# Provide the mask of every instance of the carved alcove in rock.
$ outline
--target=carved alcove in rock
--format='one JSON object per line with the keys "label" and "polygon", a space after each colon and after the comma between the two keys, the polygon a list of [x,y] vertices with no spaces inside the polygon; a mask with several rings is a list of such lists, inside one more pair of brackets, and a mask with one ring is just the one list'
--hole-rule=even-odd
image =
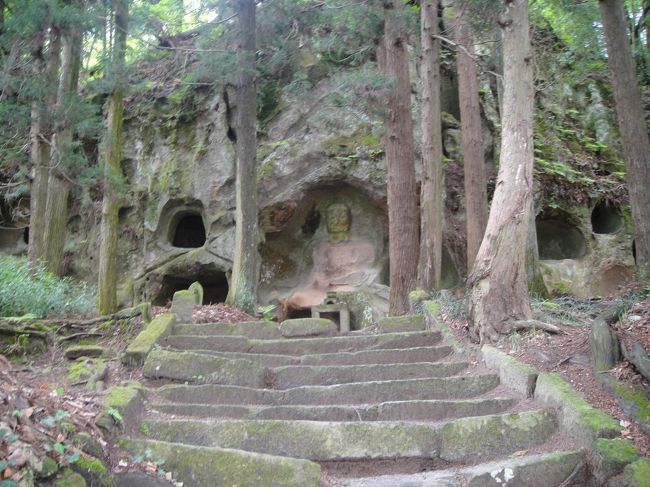
{"label": "carved alcove in rock", "polygon": [[29,227],[14,227],[16,226],[6,224],[0,221],[0,254],[4,254],[15,255],[23,253],[27,250],[29,235]]}
{"label": "carved alcove in rock", "polygon": [[282,301],[287,315],[292,316],[308,315],[310,306],[321,303],[329,291],[344,292],[361,291],[376,294],[385,289],[388,259],[387,238],[388,231],[385,202],[357,188],[341,182],[326,184],[310,189],[297,205],[278,205],[289,212],[283,216],[283,225],[266,228],[266,240],[261,248],[262,264],[260,291],[260,302]]}
{"label": "carved alcove in rock", "polygon": [[203,304],[213,304],[225,302],[228,292],[228,281],[225,272],[213,271],[208,271],[202,274],[198,272],[193,279],[168,275],[163,276],[159,292],[151,302],[155,305],[166,305],[171,301],[175,292],[181,290],[187,289],[193,282],[198,281],[202,286],[204,290],[204,295]]}
{"label": "carved alcove in rock", "polygon": [[597,234],[612,234],[617,232],[623,228],[624,224],[624,220],[620,210],[617,206],[610,205],[603,201],[599,201],[594,207],[591,214],[592,231]]}
{"label": "carved alcove in rock", "polygon": [[587,251],[587,247],[585,239],[580,227],[580,223],[568,213],[561,210],[553,209],[542,212],[536,219],[536,227],[539,256],[540,260],[551,260],[578,259],[584,257]]}

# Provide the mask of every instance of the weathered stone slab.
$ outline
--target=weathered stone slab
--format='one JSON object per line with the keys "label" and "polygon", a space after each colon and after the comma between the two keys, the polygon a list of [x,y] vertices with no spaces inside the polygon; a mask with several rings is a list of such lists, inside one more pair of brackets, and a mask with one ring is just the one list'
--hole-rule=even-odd
{"label": "weathered stone slab", "polygon": [[182,335],[207,336],[214,335],[235,335],[259,339],[278,339],[282,337],[277,323],[266,321],[254,321],[252,322],[243,322],[231,324],[226,323],[188,324],[176,324],[173,330],[173,334]]}
{"label": "weathered stone slab", "polygon": [[157,378],[163,378],[200,383],[225,384],[253,387],[265,387],[268,369],[260,365],[247,360],[234,360],[213,356],[188,352],[178,352],[162,350],[153,350],[147,357],[144,365],[143,372],[146,377]]}
{"label": "weathered stone slab", "polygon": [[533,397],[538,371],[529,365],[522,363],[505,353],[489,345],[484,345],[481,349],[483,360],[486,366],[498,372],[501,383],[507,386],[528,398]]}
{"label": "weathered stone slab", "polygon": [[283,337],[288,338],[326,336],[332,336],[336,334],[338,330],[336,324],[329,319],[317,318],[301,318],[297,319],[284,320],[280,325],[280,331]]}
{"label": "weathered stone slab", "polygon": [[284,339],[274,340],[257,340],[234,336],[210,336],[200,337],[194,336],[174,335],[167,337],[166,344],[174,348],[189,350],[206,350],[271,354],[278,354],[295,355],[333,353],[363,349],[368,350],[406,348],[418,346],[430,346],[438,344],[442,340],[439,332],[420,332],[418,333],[397,333],[373,335],[355,335],[328,337]]}
{"label": "weathered stone slab", "polygon": [[346,366],[291,366],[275,368],[271,371],[274,387],[278,389],[285,389],[307,385],[326,385],[358,382],[379,381],[433,377],[446,377],[458,374],[469,365],[465,362],[451,362],[445,363],[378,364]]}
{"label": "weathered stone slab", "polygon": [[463,399],[475,397],[495,388],[499,383],[498,376],[491,374],[440,378],[433,378],[342,384],[327,386],[307,386],[284,390],[255,389],[235,386],[215,385],[169,385],[159,388],[157,392],[160,397],[170,401],[186,403],[289,405],[322,405],[345,404],[364,404],[376,402],[398,401],[408,397],[413,400],[448,399]]}
{"label": "weathered stone slab", "polygon": [[559,419],[562,431],[587,449],[591,448],[595,440],[599,438],[611,438],[619,435],[621,428],[618,422],[602,411],[591,406],[560,374],[552,373],[542,373],[538,376],[534,397],[560,409]]}
{"label": "weathered stone slab", "polygon": [[320,421],[435,421],[473,416],[479,416],[503,413],[515,404],[516,400],[508,398],[495,398],[493,399],[451,400],[423,400],[387,402],[376,405],[288,406],[249,406],[198,404],[158,404],[153,407],[160,412],[169,414],[209,418],[252,419],[299,420]]}
{"label": "weathered stone slab", "polygon": [[171,421],[149,420],[144,423],[151,436],[158,440],[205,446],[216,446],[321,461],[416,457],[430,457],[453,461],[460,461],[481,456],[505,453],[535,446],[545,442],[555,431],[554,417],[545,411],[530,411],[525,413],[460,419],[442,424],[403,422],[343,422],[226,420],[218,422],[209,422],[186,420]]}
{"label": "weathered stone slab", "polygon": [[147,355],[153,349],[154,345],[168,335],[171,331],[176,319],[175,315],[171,313],[166,313],[156,317],[146,326],[129,346],[126,351],[121,361],[130,366],[139,366],[143,365]]}
{"label": "weathered stone slab", "polygon": [[[510,486],[533,487],[561,487],[564,482],[584,460],[584,453],[580,451],[562,452],[553,453],[500,460],[457,470],[440,470],[407,475],[387,475],[378,477],[351,479],[342,482],[342,487],[487,487]],[[577,483],[585,479],[576,478]]]}
{"label": "weathered stone slab", "polygon": [[[96,420],[96,424],[108,431],[113,433],[118,430],[125,429],[130,429],[138,423],[143,410],[144,392],[141,385],[137,382],[133,381],[128,381],[119,386],[114,386],[107,389],[104,399],[105,410]],[[119,413],[119,418],[115,413]]]}
{"label": "weathered stone slab", "polygon": [[378,328],[381,333],[412,332],[422,331],[426,330],[426,324],[423,315],[405,315],[403,316],[392,316],[380,318],[378,321]]}
{"label": "weathered stone slab", "polygon": [[608,487],[650,487],[650,458],[642,458],[626,466],[622,474],[611,479],[608,483]]}
{"label": "weathered stone slab", "polygon": [[315,463],[309,461],[221,448],[209,448],[147,440],[138,440],[122,438],[119,444],[137,454],[143,454],[148,451],[153,457],[165,460],[165,468],[173,472],[176,478],[193,487],[235,486],[240,487],[318,487],[320,483],[320,467]]}

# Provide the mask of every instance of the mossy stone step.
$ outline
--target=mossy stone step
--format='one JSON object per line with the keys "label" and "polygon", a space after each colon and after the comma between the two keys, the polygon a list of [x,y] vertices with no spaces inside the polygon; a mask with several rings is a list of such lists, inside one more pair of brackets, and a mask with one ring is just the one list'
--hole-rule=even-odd
{"label": "mossy stone step", "polygon": [[[442,470],[403,475],[387,475],[378,477],[347,479],[339,479],[337,485],[344,487],[487,487],[507,486],[536,487],[563,487],[564,483],[585,460],[585,455],[583,451],[561,451],[557,452],[527,456],[519,458],[511,458],[493,462],[485,463],[457,470]],[[577,482],[584,480],[578,477]],[[569,485],[585,485],[576,483]]]}
{"label": "mossy stone step", "polygon": [[258,339],[277,339],[282,338],[278,323],[265,321],[251,321],[253,322],[227,323],[185,324],[178,324],[174,326],[172,334],[179,335],[210,336],[241,336]]}
{"label": "mossy stone step", "polygon": [[402,333],[371,335],[346,336],[268,340],[249,339],[245,337],[235,336],[211,336],[169,335],[163,343],[176,349],[193,350],[199,349],[208,350],[268,354],[301,355],[319,353],[329,353],[375,349],[411,348],[417,346],[430,346],[438,344],[441,339],[440,332],[422,332],[418,333]]}
{"label": "mossy stone step", "polygon": [[230,384],[251,387],[265,387],[268,379],[268,368],[247,360],[231,359],[189,352],[179,352],[163,350],[153,350],[147,357],[143,370],[144,376],[152,378],[161,378],[202,383]]}
{"label": "mossy stone step", "polygon": [[146,453],[152,458],[164,460],[165,469],[173,472],[176,479],[182,481],[189,487],[235,486],[240,487],[319,487],[321,474],[319,465],[309,461],[221,448],[211,448],[158,441],[121,438],[119,442],[123,447],[136,454],[142,455]]}
{"label": "mossy stone step", "polygon": [[426,324],[423,315],[405,315],[401,316],[389,316],[378,319],[378,325],[380,333],[409,332],[422,331],[426,330]]}
{"label": "mossy stone step", "polygon": [[517,414],[485,416],[460,419],[440,424],[405,422],[336,422],[251,420],[226,420],[215,422],[192,420],[167,421],[163,420],[147,420],[143,422],[143,427],[152,439],[201,446],[231,448],[254,452],[320,461],[424,457],[456,462],[481,457],[512,452],[537,446],[548,440],[555,430],[555,418],[547,411],[529,411]]}
{"label": "mossy stone step", "polygon": [[455,375],[466,369],[469,364],[465,362],[421,363],[405,364],[380,364],[345,366],[288,366],[271,369],[271,378],[274,388],[285,389],[307,385],[326,385],[359,382],[395,380],[434,377],[446,377]]}
{"label": "mossy stone step", "polygon": [[401,400],[406,397],[413,400],[452,399],[465,399],[475,397],[485,393],[499,385],[498,377],[493,374],[451,377],[353,383],[324,386],[306,386],[283,390],[256,389],[236,386],[218,385],[168,385],[160,387],[156,392],[160,398],[167,401],[183,403],[273,405],[324,405],[347,404],[367,404]]}
{"label": "mossy stone step", "polygon": [[162,413],[180,416],[211,418],[292,420],[327,421],[438,421],[447,419],[503,413],[516,404],[517,400],[510,398],[491,398],[493,399],[451,400],[424,400],[384,402],[376,405],[334,406],[254,406],[232,405],[188,404],[165,403],[152,405],[154,409]]}
{"label": "mossy stone step", "polygon": [[444,345],[435,345],[437,346],[396,349],[367,350],[355,352],[343,352],[319,354],[309,354],[301,356],[277,354],[264,354],[240,352],[230,352],[196,349],[191,352],[231,359],[242,359],[251,361],[267,367],[279,367],[293,365],[331,365],[338,366],[407,363],[422,362],[435,362],[443,359],[452,353],[452,348]]}

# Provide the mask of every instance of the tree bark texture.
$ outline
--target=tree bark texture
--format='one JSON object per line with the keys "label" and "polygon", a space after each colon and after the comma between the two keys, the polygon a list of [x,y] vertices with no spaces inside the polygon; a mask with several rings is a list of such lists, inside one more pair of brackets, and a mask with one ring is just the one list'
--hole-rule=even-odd
{"label": "tree bark texture", "polygon": [[113,52],[113,62],[116,67],[117,78],[114,89],[108,101],[107,118],[107,127],[100,156],[104,169],[104,189],[100,235],[97,307],[100,314],[108,314],[114,312],[117,307],[117,251],[119,227],[119,195],[117,189],[117,182],[121,177],[121,136],[123,117],[123,108],[124,86],[120,74],[123,69],[125,58],[128,22],[128,0],[114,0],[115,10],[115,30]]}
{"label": "tree bark texture", "polygon": [[28,254],[29,265],[33,267],[44,258],[45,250],[47,243],[44,238],[45,226],[45,217],[48,188],[47,189],[53,125],[53,115],[55,108],[57,93],[57,81],[60,64],[61,38],[57,26],[49,24],[45,29],[49,27],[50,39],[47,54],[47,59],[43,65],[42,51],[43,43],[39,41],[40,45],[32,59],[36,66],[36,76],[42,76],[44,85],[41,97],[32,104],[32,119],[30,133],[30,154],[33,170],[33,176],[30,192],[30,212]]}
{"label": "tree bark texture", "polygon": [[457,65],[461,126],[462,147],[464,170],[464,179],[467,235],[467,268],[470,273],[482,241],[488,217],[487,186],[482,131],[481,112],[477,74],[474,56],[474,41],[470,26],[466,19],[468,6],[466,2],[456,9]]}
{"label": "tree bark texture", "polygon": [[64,249],[68,209],[68,198],[70,190],[70,184],[66,173],[66,160],[70,155],[73,134],[69,106],[77,91],[81,57],[82,36],[79,31],[72,31],[63,37],[62,64],[56,107],[57,119],[53,141],[54,150],[52,154],[48,179],[48,187],[45,217],[45,225],[44,238],[47,243],[44,250],[46,268],[52,273],[60,274]]}
{"label": "tree bark texture", "polygon": [[389,113],[385,122],[384,144],[386,156],[388,177],[387,190],[388,195],[390,283],[389,311],[391,315],[402,315],[409,312],[408,293],[415,288],[419,248],[417,197],[414,164],[414,151],[413,128],[411,116],[411,88],[410,83],[405,22],[403,18],[403,2],[399,0],[384,1],[385,73],[394,83],[390,91],[388,102]]}
{"label": "tree bark texture", "polygon": [[257,198],[256,155],[256,123],[257,115],[255,77],[256,61],[255,56],[256,50],[256,8],[254,0],[233,0],[239,20],[238,74],[237,87],[237,125],[236,129],[237,141],[236,194],[236,225],[234,258],[232,275],[227,299],[227,303],[250,313],[256,311],[260,261],[258,250],[259,238]]}
{"label": "tree bark texture", "polygon": [[529,320],[532,314],[529,301],[525,263],[529,220],[529,215],[532,210],[533,160],[533,104],[534,100],[533,67],[528,18],[528,0],[504,0],[505,10],[502,21],[504,42],[504,103],[501,153],[498,177],[485,234],[472,271],[468,279],[470,327],[471,337],[482,342],[498,340],[500,334],[508,333],[515,328],[515,321]]}
{"label": "tree bark texture", "polygon": [[440,41],[433,36],[438,35],[438,16],[439,0],[421,0],[421,42],[422,52],[421,71],[422,93],[421,123],[422,139],[422,174],[420,204],[420,249],[418,273],[418,286],[424,290],[439,289],[441,283],[442,239],[444,220],[444,191],[442,163],[442,138],[440,92]]}
{"label": "tree bark texture", "polygon": [[626,22],[623,0],[600,0],[600,9],[607,45],[609,70],[613,88],[619,128],[625,157],[630,204],[635,230],[636,261],[640,280],[645,281],[650,280],[650,145],[644,111],[644,107],[636,74],[635,64],[626,30]]}

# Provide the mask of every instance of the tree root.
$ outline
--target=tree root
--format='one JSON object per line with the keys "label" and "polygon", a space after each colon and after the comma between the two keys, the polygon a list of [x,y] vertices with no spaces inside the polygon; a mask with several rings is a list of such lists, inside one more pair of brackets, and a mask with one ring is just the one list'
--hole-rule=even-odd
{"label": "tree root", "polygon": [[509,327],[510,331],[532,330],[532,329],[545,331],[549,333],[556,334],[567,334],[562,329],[554,325],[537,320],[533,319],[529,319],[527,320],[517,320],[509,322]]}

